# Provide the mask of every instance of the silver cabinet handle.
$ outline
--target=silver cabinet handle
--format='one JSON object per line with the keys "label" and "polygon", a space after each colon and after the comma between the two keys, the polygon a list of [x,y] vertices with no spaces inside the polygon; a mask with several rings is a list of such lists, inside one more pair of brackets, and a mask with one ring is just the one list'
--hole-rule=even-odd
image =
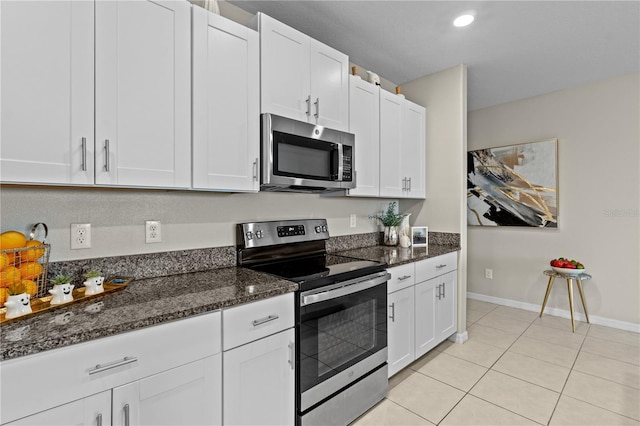
{"label": "silver cabinet handle", "polygon": [[402,179],[402,191],[406,191],[407,186],[406,177]]}
{"label": "silver cabinet handle", "polygon": [[388,317],[393,321],[391,322],[395,322],[395,303],[392,303],[389,307],[391,310],[391,315]]}
{"label": "silver cabinet handle", "polygon": [[124,426],[130,426],[130,411],[129,404],[125,404],[123,408],[125,418],[124,419]]}
{"label": "silver cabinet handle", "polygon": [[261,319],[253,320],[252,322],[253,326],[257,326],[269,322],[273,321],[279,318],[279,316],[277,315],[270,315],[266,317]]}
{"label": "silver cabinet handle", "polygon": [[295,370],[295,346],[294,342],[290,342],[288,345],[289,351],[289,358],[288,362],[292,370]]}
{"label": "silver cabinet handle", "polygon": [[316,107],[316,113],[314,115],[316,118],[317,120],[319,117],[319,99],[318,97],[314,103],[314,104]]}
{"label": "silver cabinet handle", "polygon": [[411,191],[411,177],[409,177],[407,183],[408,181],[408,189],[406,190]]}
{"label": "silver cabinet handle", "polygon": [[86,171],[87,170],[86,165],[86,137],[82,137],[81,148],[82,146],[82,156],[81,169],[82,171]]}
{"label": "silver cabinet handle", "polygon": [[98,413],[96,417],[96,426],[102,426],[102,414],[100,413]]}
{"label": "silver cabinet handle", "polygon": [[401,281],[405,280],[412,277],[410,276],[412,275],[404,275],[406,276],[398,277],[399,282],[400,281]]}
{"label": "silver cabinet handle", "polygon": [[93,368],[88,371],[88,374],[91,375],[95,374],[111,369],[129,364],[134,363],[138,361],[138,357],[124,357],[123,359],[111,363],[103,364],[98,364]]}
{"label": "silver cabinet handle", "polygon": [[110,171],[109,154],[109,139],[105,139],[104,149],[105,153],[105,158],[104,169],[107,173],[108,172]]}
{"label": "silver cabinet handle", "polygon": [[259,159],[257,157],[253,163],[253,180],[257,181],[258,179],[258,163]]}
{"label": "silver cabinet handle", "polygon": [[444,300],[446,297],[446,287],[445,283],[442,283],[442,294]]}
{"label": "silver cabinet handle", "polygon": [[307,107],[306,112],[307,117],[309,117],[311,114],[311,95],[309,95],[306,100]]}
{"label": "silver cabinet handle", "polygon": [[441,265],[436,265],[436,269],[440,269],[445,267],[448,265],[444,264],[439,264]]}

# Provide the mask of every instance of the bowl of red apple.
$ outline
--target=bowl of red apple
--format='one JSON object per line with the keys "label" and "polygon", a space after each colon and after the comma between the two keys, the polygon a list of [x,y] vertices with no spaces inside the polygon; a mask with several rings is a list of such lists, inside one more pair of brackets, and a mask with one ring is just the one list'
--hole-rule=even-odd
{"label": "bowl of red apple", "polygon": [[586,273],[586,269],[582,263],[578,261],[574,260],[570,260],[566,258],[560,258],[551,260],[550,263],[551,266],[554,271],[563,274],[574,275],[578,275]]}

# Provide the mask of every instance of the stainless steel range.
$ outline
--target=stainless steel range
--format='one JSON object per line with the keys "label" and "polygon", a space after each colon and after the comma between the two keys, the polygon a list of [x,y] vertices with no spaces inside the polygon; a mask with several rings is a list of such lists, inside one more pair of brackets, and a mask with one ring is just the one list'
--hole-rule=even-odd
{"label": "stainless steel range", "polygon": [[297,282],[300,286],[296,296],[296,419],[298,425],[347,425],[387,395],[387,281],[390,275],[385,271],[387,264],[327,254],[325,241],[330,237],[325,219],[245,223],[237,225],[237,252],[239,265]]}

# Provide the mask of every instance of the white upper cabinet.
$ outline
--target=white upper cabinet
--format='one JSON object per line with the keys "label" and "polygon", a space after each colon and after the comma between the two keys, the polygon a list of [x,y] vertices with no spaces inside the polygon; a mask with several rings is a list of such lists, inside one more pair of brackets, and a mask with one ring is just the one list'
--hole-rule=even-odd
{"label": "white upper cabinet", "polygon": [[192,170],[193,188],[229,191],[259,191],[259,142],[260,138],[259,105],[259,38],[257,32],[199,7],[192,7],[192,89],[193,121]]}
{"label": "white upper cabinet", "polygon": [[348,130],[348,104],[349,100],[348,77],[349,64],[347,55],[321,43],[294,29],[262,13],[258,13],[257,17],[260,34],[261,64],[261,113],[271,113],[344,131]]}
{"label": "white upper cabinet", "polygon": [[401,157],[406,154],[402,152],[401,146],[402,136],[402,115],[404,99],[396,95],[381,89],[380,92],[380,162],[379,166],[380,174],[380,197],[404,197],[404,174]]}
{"label": "white upper cabinet", "polygon": [[187,1],[96,1],[95,77],[96,91],[96,160],[96,184],[159,187],[189,187],[191,182],[190,169],[190,126],[190,6]]}
{"label": "white upper cabinet", "polygon": [[425,108],[407,100],[403,97],[391,93],[381,89],[380,94],[380,197],[410,198],[425,198],[425,175],[426,113]]}
{"label": "white upper cabinet", "polygon": [[94,2],[58,1],[1,1],[0,6],[0,62],[1,100],[0,115],[0,182],[59,184],[92,184],[94,180],[93,152],[94,146],[93,96]]}
{"label": "white upper cabinet", "polygon": [[356,188],[348,190],[348,196],[363,196],[378,197],[380,189],[380,122],[379,118],[380,112],[380,91],[379,87],[354,76],[350,76],[349,95],[349,132],[355,134],[355,156]]}

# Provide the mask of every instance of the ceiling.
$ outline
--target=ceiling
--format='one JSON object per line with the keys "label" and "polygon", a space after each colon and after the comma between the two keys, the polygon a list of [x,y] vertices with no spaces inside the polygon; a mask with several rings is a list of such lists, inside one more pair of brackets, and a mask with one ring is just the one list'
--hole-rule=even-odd
{"label": "ceiling", "polygon": [[[350,61],[397,84],[402,84],[462,63],[468,66],[468,110],[477,109],[640,71],[640,1],[394,1],[264,1],[232,0],[231,3],[253,14],[261,11],[349,55]],[[452,25],[453,18],[466,11],[471,11],[476,19],[469,27],[457,28]]]}

